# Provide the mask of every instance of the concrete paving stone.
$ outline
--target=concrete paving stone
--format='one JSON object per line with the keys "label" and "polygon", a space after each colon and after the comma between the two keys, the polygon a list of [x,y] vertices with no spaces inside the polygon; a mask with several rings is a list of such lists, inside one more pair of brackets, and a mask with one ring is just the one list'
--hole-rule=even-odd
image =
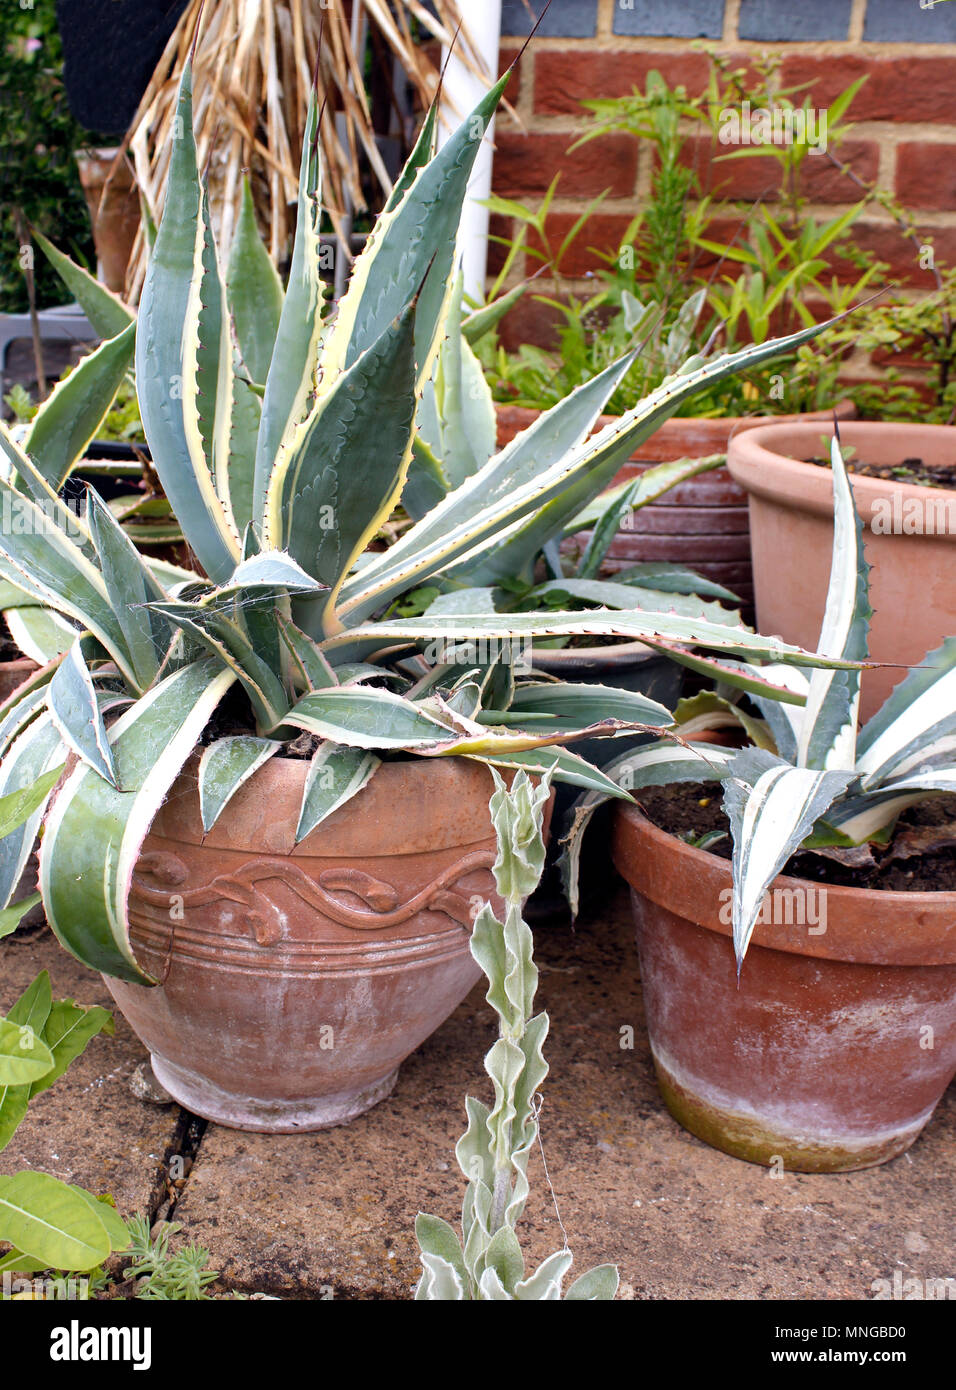
{"label": "concrete paving stone", "polygon": [[0,1155],[0,1173],[10,1174],[28,1167],[44,1171],[98,1193],[111,1193],[124,1217],[149,1211],[158,1193],[164,1157],[170,1152],[183,1116],[177,1105],[162,1107],[135,1099],[129,1087],[131,1074],[148,1055],[117,1011],[99,975],[88,970],[67,954],[47,929],[25,935],[19,933],[0,942],[0,1013],[5,1013],[41,969],[49,970],[54,998],[72,998],[84,1005],[98,1004],[114,1010],[115,1036],[98,1035],[55,1085],[36,1098],[7,1148]]}
{"label": "concrete paving stone", "polygon": [[[636,955],[626,899],[622,893],[596,918],[577,929],[538,929],[536,952],[541,970],[539,1004],[552,1015],[541,1129],[550,1178],[579,1273],[594,1263],[618,1262],[625,1296],[640,1299],[856,1299],[872,1297],[874,1279],[951,1276],[956,1266],[956,1094],[952,1090],[912,1152],[879,1169],[835,1176],[769,1173],[708,1148],[671,1121],[657,1091],[644,1028]],[[463,1185],[453,1148],[464,1127],[463,1094],[490,1095],[481,1060],[495,1033],[480,986],[404,1067],[394,1095],[350,1126],[303,1136],[248,1135],[209,1125],[175,1216],[190,1238],[207,1245],[229,1282],[293,1298],[408,1298],[419,1273],[413,1220],[420,1208],[458,1223]],[[530,1264],[563,1245],[539,1154],[531,1163],[532,1198],[519,1231]],[[634,1028],[634,1050],[621,1047],[626,1028]]]}

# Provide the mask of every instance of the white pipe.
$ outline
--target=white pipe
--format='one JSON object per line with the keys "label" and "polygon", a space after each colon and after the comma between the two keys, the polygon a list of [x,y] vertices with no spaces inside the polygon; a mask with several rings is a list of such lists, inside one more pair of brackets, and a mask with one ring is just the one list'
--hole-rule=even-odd
{"label": "white pipe", "polygon": [[[484,301],[487,270],[489,211],[479,203],[491,195],[494,127],[492,122],[480,150],[470,182],[461,225],[460,245],[462,250],[465,292],[474,298]],[[498,76],[502,0],[462,0],[461,9],[472,48],[482,58],[492,81]],[[440,139],[442,144],[487,91],[487,84],[473,74],[454,53],[447,65],[444,82],[444,119]],[[443,50],[443,62],[447,61],[447,50]]]}

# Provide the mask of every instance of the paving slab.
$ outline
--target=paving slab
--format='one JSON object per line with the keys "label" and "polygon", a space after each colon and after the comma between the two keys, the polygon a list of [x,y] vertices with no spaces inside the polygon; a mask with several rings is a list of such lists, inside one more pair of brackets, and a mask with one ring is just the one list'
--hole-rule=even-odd
{"label": "paving slab", "polygon": [[[0,1155],[0,1173],[9,1174],[25,1168],[41,1169],[67,1182],[77,1183],[96,1193],[110,1192],[124,1217],[153,1210],[162,1192],[163,1159],[175,1148],[176,1135],[184,1128],[182,1113],[177,1106],[162,1107],[136,1099],[130,1088],[130,1078],[148,1055],[120,1015],[114,1011],[116,1036],[99,1035],[51,1088],[36,1098],[7,1148]],[[0,1013],[5,1013],[41,969],[49,970],[54,998],[73,998],[82,1005],[98,1004],[113,1010],[113,1002],[100,977],[66,954],[46,927],[26,934],[18,933],[0,942]]]}
{"label": "paving slab", "polygon": [[[551,1184],[578,1271],[609,1260],[620,1264],[624,1296],[640,1299],[870,1299],[898,1269],[903,1278],[936,1279],[956,1275],[956,1090],[950,1093],[910,1153],[881,1168],[843,1175],[772,1174],[706,1147],[671,1121],[657,1091],[644,1028],[636,950],[624,893],[579,929],[538,929],[535,950],[542,970],[538,1002],[551,1014],[552,1032],[545,1049],[552,1071],[544,1087],[542,1136]],[[467,1091],[489,1098],[481,1061],[495,1034],[480,986],[404,1067],[394,1095],[350,1126],[303,1136],[248,1135],[209,1125],[175,1213],[189,1237],[211,1247],[214,1264],[237,1286],[301,1298],[408,1298],[419,1273],[413,1225],[420,1208],[457,1223],[463,1186],[452,1149],[464,1126],[463,1097]],[[533,1195],[519,1232],[530,1262],[562,1246],[562,1232],[538,1153],[530,1168]]]}

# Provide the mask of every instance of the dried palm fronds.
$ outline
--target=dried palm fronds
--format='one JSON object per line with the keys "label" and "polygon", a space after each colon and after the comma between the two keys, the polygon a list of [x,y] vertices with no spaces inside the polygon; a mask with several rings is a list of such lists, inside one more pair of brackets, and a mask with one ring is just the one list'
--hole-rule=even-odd
{"label": "dried palm fronds", "polygon": [[[435,0],[433,13],[417,0],[218,0],[203,14],[194,63],[195,122],[200,161],[207,166],[212,214],[222,245],[228,246],[238,214],[243,172],[249,173],[257,212],[275,263],[285,256],[292,229],[288,215],[295,201],[303,127],[320,45],[319,83],[326,100],[320,131],[326,166],[324,202],[336,231],[342,235],[344,218],[366,206],[361,177],[362,156],[384,196],[391,184],[377,145],[364,80],[365,41],[371,40],[373,61],[398,60],[425,105],[433,98],[439,71],[416,35],[450,45],[461,22],[460,0]],[[195,33],[202,0],[191,0],[169,41],[125,139],[145,202],[154,220],[161,210],[171,149],[179,75]],[[137,299],[145,268],[145,246],[142,232],[133,251],[127,281],[128,297]],[[481,59],[470,50],[464,26],[456,50],[471,69],[484,73]]]}

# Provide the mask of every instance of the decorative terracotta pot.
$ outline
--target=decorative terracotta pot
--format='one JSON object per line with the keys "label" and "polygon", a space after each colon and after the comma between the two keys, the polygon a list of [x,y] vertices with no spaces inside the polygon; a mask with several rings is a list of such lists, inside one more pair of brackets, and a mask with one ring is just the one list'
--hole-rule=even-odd
{"label": "decorative terracotta pot", "polygon": [[[682,564],[741,596],[748,617],[753,605],[753,580],[746,492],[723,467],[700,476],[669,491],[663,498],[636,511],[611,543],[603,570],[608,576],[632,564],[659,561]],[[832,412],[813,415],[778,417],[670,418],[636,450],[631,462],[623,467],[615,478],[615,484],[631,479],[655,465],[685,457],[696,458],[727,451],[730,440],[741,432],[764,426],[768,419],[832,421]],[[531,424],[540,412],[516,407],[497,406],[500,447]],[[856,410],[851,402],[841,403],[837,412],[840,419],[852,418]],[[585,532],[565,544],[576,549],[585,546],[591,532]],[[613,417],[601,417],[598,428],[607,425]]]}
{"label": "decorative terracotta pot", "polygon": [[928,1121],[956,1070],[956,893],[882,893],[779,877],[771,889],[785,925],[758,925],[737,983],[729,909],[732,881],[730,864],[654,827],[633,807],[617,807],[613,840],[613,861],[632,888],[648,1029],[660,1088],[669,1111],[686,1129],[713,1146],[750,1162],[812,1172],[851,1171],[885,1162],[908,1149]]}
{"label": "decorative terracotta pot", "polygon": [[[861,719],[871,718],[906,672],[900,663],[917,664],[946,637],[956,633],[956,491],[850,474],[852,491],[866,531],[865,553],[871,566],[870,597],[874,612],[868,645],[872,661],[897,664],[866,672],[862,680]],[[812,649],[816,647],[824,614],[831,562],[833,525],[832,476],[829,469],[803,461],[823,454],[822,434],[833,434],[812,424],[772,425],[733,438],[728,461],[732,475],[749,493],[758,629]],[[930,464],[952,464],[956,484],[956,428],[873,422],[842,425],[841,438],[867,464],[898,464],[917,455]]]}
{"label": "decorative terracotta pot", "polygon": [[131,937],[138,960],[161,985],[151,988],[106,980],[122,1012],[150,1051],[156,1076],[181,1105],[231,1127],[272,1132],[312,1130],[348,1122],[388,1095],[395,1084],[400,1063],[446,1019],[481,976],[468,948],[474,911],[486,899],[501,909],[491,871],[497,849],[487,804],[494,785],[488,768],[461,758],[386,762],[359,795],[295,846],[294,835],[308,762],[276,757],[238,791],[210,833],[201,832],[195,761],[175,783],[142,848],[130,900]]}

